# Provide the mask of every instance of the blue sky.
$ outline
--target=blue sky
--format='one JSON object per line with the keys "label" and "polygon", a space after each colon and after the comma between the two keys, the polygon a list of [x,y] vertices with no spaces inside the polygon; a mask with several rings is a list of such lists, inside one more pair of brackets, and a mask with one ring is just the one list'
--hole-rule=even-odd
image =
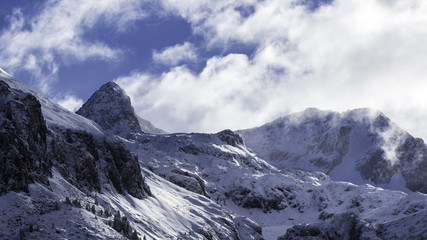
{"label": "blue sky", "polygon": [[377,108],[415,136],[427,137],[427,128],[422,127],[427,118],[425,93],[427,89],[427,45],[427,2],[420,0],[409,1],[359,0],[236,0],[205,1],[201,0],[112,0],[108,1],[82,0],[47,0],[41,1],[3,0],[0,9],[0,66],[15,77],[41,91],[67,108],[74,110],[105,82],[116,81],[129,93],[137,113],[167,131],[191,131],[214,132],[226,128],[237,129],[257,126],[288,113],[303,110],[308,107],[341,111],[361,107]]}
{"label": "blue sky", "polygon": [[[113,59],[90,58],[79,60],[72,59],[72,56],[64,56],[60,53],[54,53],[59,68],[52,80],[48,82],[50,90],[45,92],[55,99],[55,93],[63,94],[72,93],[77,97],[85,100],[104,83],[111,81],[119,76],[124,75],[136,70],[158,73],[165,70],[164,66],[154,66],[152,60],[152,52],[179,43],[195,39],[191,33],[191,25],[177,16],[160,16],[155,12],[147,12],[148,16],[141,16],[141,19],[135,19],[126,23],[125,30],[120,30],[108,23],[101,17],[89,28],[82,26],[80,39],[88,43],[101,43],[112,49],[120,51]],[[1,29],[6,30],[11,27],[10,18],[14,15],[14,11],[19,10],[25,20],[25,24],[31,24],[35,17],[44,11],[48,12],[49,8],[55,8],[55,6],[48,6],[50,2],[54,3],[55,1],[7,1],[2,1],[1,20]],[[44,87],[37,86],[39,82],[38,76],[34,76],[31,70],[22,69],[22,65],[11,68],[15,77],[42,90]],[[46,69],[40,74],[49,76],[50,70]],[[28,26],[22,30],[30,30]],[[117,14],[127,14],[123,12]]]}

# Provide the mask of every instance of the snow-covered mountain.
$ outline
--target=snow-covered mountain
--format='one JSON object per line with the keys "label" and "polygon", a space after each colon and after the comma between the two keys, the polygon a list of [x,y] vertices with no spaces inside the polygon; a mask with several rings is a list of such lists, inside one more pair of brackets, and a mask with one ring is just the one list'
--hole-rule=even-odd
{"label": "snow-covered mountain", "polygon": [[[79,111],[84,117],[68,111],[4,73],[0,72],[0,214],[0,240],[24,237],[31,239],[122,239],[226,239],[299,239],[359,239],[363,237],[383,239],[427,239],[427,196],[421,193],[407,193],[379,188],[369,185],[356,185],[351,183],[334,181],[325,173],[283,168],[247,147],[247,139],[230,130],[225,130],[215,134],[189,133],[165,134],[145,134],[138,126],[138,120],[127,96],[116,84],[108,83],[96,92]],[[350,140],[357,128],[353,127],[349,130]],[[305,138],[311,138],[312,131]]]}
{"label": "snow-covered mountain", "polygon": [[103,129],[112,134],[128,138],[133,135],[145,133],[161,134],[166,132],[155,127],[148,121],[135,114],[134,109],[131,104],[130,98],[126,94],[120,86],[113,82],[109,82],[105,84],[90,97],[87,101],[76,113],[82,116],[90,118],[99,124]]}
{"label": "snow-covered mountain", "polygon": [[[279,169],[260,158],[251,150],[247,148],[241,136],[229,130],[225,130],[215,134],[182,133],[158,135],[140,135],[136,138],[130,138],[124,141],[130,150],[139,156],[141,166],[145,167],[157,175],[185,189],[212,199],[230,213],[250,218],[263,227],[263,235],[269,239],[285,234],[287,228],[298,224],[309,223],[318,223],[330,221],[333,217],[353,213],[362,221],[370,223],[369,231],[375,232],[374,227],[383,223],[406,217],[405,213],[399,216],[396,212],[402,212],[402,202],[414,199],[413,195],[409,196],[405,193],[380,189],[369,185],[359,186],[348,183],[332,181],[326,174],[320,173],[286,169]],[[425,197],[422,193],[418,199],[423,199],[421,206],[427,204]],[[424,234],[425,230],[415,234]],[[392,230],[385,230],[384,233],[388,233]],[[414,226],[415,222],[409,225]]]}
{"label": "snow-covered mountain", "polygon": [[[244,145],[240,136],[231,131],[227,130],[214,134],[170,134],[158,136],[146,136],[136,140],[130,140],[127,144],[132,151],[138,154],[142,165],[146,167],[156,174],[188,190],[210,198],[232,213],[250,218],[263,227],[263,236],[270,240],[285,234],[288,227],[301,224],[326,222],[337,215],[353,213],[364,222],[370,223],[369,230],[375,232],[375,228],[381,224],[407,217],[411,207],[404,205],[405,201],[416,208],[423,215],[427,214],[423,209],[427,204],[426,195],[415,193],[409,195],[402,192],[386,190],[368,185],[359,186],[349,183],[332,181],[326,174],[296,170],[281,171],[259,158]],[[414,227],[421,227],[420,222],[414,221],[409,224]],[[420,236],[427,231],[425,226],[421,232],[417,232],[415,236]],[[393,229],[385,229],[384,234],[388,233]],[[416,197],[420,201],[413,203]]]}
{"label": "snow-covered mountain", "polygon": [[3,73],[0,77],[0,213],[0,239],[122,239],[127,238],[134,239],[146,237],[153,239],[201,239],[205,237],[213,239],[239,239],[241,234],[251,235],[256,224],[244,218],[235,218],[226,212],[217,204],[203,196],[190,192],[140,168],[137,157],[131,153],[117,137],[106,133],[97,123],[66,110],[39,93]]}
{"label": "snow-covered mountain", "polygon": [[357,109],[341,113],[329,111],[323,111],[316,109],[308,109],[302,112],[288,115],[259,127],[246,130],[237,131],[243,138],[248,147],[252,149],[258,156],[280,169],[294,168],[311,171],[322,171],[331,176],[334,180],[347,181],[358,184],[370,183],[379,186],[393,189],[419,191],[427,194],[427,148],[422,139],[415,138],[400,128],[380,112],[368,109]]}

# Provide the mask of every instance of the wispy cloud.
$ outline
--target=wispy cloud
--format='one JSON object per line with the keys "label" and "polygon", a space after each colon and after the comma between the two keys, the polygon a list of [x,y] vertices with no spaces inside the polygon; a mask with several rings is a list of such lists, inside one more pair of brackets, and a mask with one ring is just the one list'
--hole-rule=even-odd
{"label": "wispy cloud", "polygon": [[[336,0],[313,11],[296,1],[267,0],[263,1],[194,1],[188,2],[164,0],[163,5],[169,11],[182,17],[192,24],[194,33],[202,35],[211,46],[220,46],[230,40],[240,44],[255,44],[257,50],[252,57],[240,54],[214,57],[208,60],[205,69],[200,73],[194,73],[184,66],[174,68],[160,76],[148,76],[143,73],[130,76],[136,83],[140,77],[154,79],[155,85],[141,85],[140,93],[132,96],[139,112],[169,131],[177,130],[194,131],[215,131],[225,128],[241,128],[254,126],[289,112],[297,111],[313,106],[325,109],[342,110],[359,107],[369,107],[379,109],[416,136],[427,137],[427,129],[420,127],[427,117],[425,91],[427,87],[427,54],[427,28],[427,2],[421,0],[409,1],[381,1]],[[121,81],[124,88],[129,89],[133,80]]]}
{"label": "wispy cloud", "polygon": [[0,61],[3,67],[13,74],[16,71],[25,69],[31,73],[42,91],[48,92],[50,84],[55,79],[59,67],[63,64],[68,64],[76,61],[80,62],[90,59],[109,61],[114,60],[120,53],[120,49],[114,49],[100,42],[87,41],[84,36],[86,30],[92,28],[101,21],[119,31],[123,31],[131,20],[142,19],[145,15],[141,8],[141,0],[113,0],[109,1],[79,0],[72,1],[60,0],[49,0],[44,4],[41,12],[31,17],[25,17],[18,8],[11,14],[9,27],[0,33]]}
{"label": "wispy cloud", "polygon": [[83,100],[76,97],[72,95],[68,95],[60,99],[55,99],[58,104],[67,109],[73,112],[77,111],[83,104],[84,103]]}
{"label": "wispy cloud", "polygon": [[179,44],[169,47],[166,48],[161,51],[154,51],[153,54],[153,59],[156,63],[165,65],[174,66],[184,62],[193,62],[197,61],[197,58],[196,49],[193,45],[193,44],[189,42],[186,42],[182,44]]}

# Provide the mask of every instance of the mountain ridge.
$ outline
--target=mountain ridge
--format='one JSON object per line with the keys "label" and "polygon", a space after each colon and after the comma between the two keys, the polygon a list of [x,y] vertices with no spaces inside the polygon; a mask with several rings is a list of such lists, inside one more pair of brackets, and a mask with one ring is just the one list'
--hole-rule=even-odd
{"label": "mountain ridge", "polygon": [[[24,189],[20,183],[13,189],[6,189],[0,196],[0,232],[0,239],[24,238],[39,239],[77,238],[92,239],[243,239],[268,239],[306,237],[308,233],[315,237],[337,234],[341,236],[355,236],[353,230],[361,231],[362,235],[380,239],[401,238],[421,239],[427,235],[427,195],[413,192],[407,193],[379,188],[368,184],[361,185],[334,181],[325,173],[276,167],[249,148],[244,136],[230,130],[225,130],[214,134],[194,133],[162,134],[147,134],[139,132],[133,110],[131,127],[119,124],[120,135],[109,133],[109,126],[102,128],[102,121],[96,122],[68,111],[26,86],[11,78],[0,76],[0,102],[0,153],[0,167],[23,162],[28,168],[16,167],[17,178],[13,175],[7,179],[24,179]],[[350,153],[353,149],[345,144],[347,138],[351,147],[355,131],[364,130],[359,134],[371,133],[367,139],[374,139],[367,146],[376,143],[374,150],[380,148],[382,142],[363,123],[368,123],[391,141],[396,134],[386,134],[391,123],[384,117],[363,117],[347,124],[331,112],[323,113],[312,109],[307,112],[311,116],[318,115],[307,121],[302,118],[292,127],[298,134],[292,135],[293,139],[301,140],[302,146],[310,146],[315,153],[335,157],[320,162],[325,169],[332,168],[340,153]],[[103,123],[124,123],[130,117],[116,110],[118,105],[113,104],[104,108],[108,114],[102,115]],[[405,154],[417,156],[421,141],[405,141],[400,147]],[[122,93],[112,94],[131,106]],[[373,160],[384,159],[386,150]],[[13,147],[18,154],[6,155]],[[40,126],[32,130],[31,123]],[[275,129],[280,123],[272,125],[271,129]],[[280,129],[286,129],[285,121]],[[42,170],[46,164],[48,171]],[[98,119],[90,114],[89,118]],[[368,152],[375,156],[375,151]]]}
{"label": "mountain ridge", "polygon": [[321,171],[329,174],[336,180],[355,182],[360,184],[367,183],[385,187],[389,186],[399,190],[409,189],[413,191],[427,192],[427,187],[423,184],[427,178],[427,174],[423,170],[423,164],[427,164],[427,148],[422,139],[415,138],[400,128],[382,113],[376,110],[366,109],[356,109],[340,113],[331,111],[323,111],[312,108],[299,113],[291,114],[280,118],[256,128],[235,131],[241,134],[247,146],[270,163],[280,169],[295,168],[311,171]]}
{"label": "mountain ridge", "polygon": [[141,168],[136,156],[128,150],[118,136],[108,134],[99,124],[67,110],[25,85],[12,78],[0,76],[0,137],[0,192],[0,214],[5,217],[0,218],[0,239],[28,238],[33,239],[83,238],[88,239],[140,239],[147,237],[165,239],[185,238],[190,239],[199,239],[205,236],[215,239],[240,239],[240,233],[250,237],[260,235],[254,229],[257,225],[243,217],[235,219],[230,215],[222,211],[220,206],[206,198],[178,187]]}

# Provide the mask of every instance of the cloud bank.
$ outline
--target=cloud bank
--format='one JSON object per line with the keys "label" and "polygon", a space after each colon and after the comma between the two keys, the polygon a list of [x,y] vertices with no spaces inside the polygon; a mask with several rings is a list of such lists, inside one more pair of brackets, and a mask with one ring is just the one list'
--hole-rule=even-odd
{"label": "cloud bank", "polygon": [[379,109],[415,136],[427,137],[423,124],[427,117],[425,92],[427,88],[427,54],[427,28],[427,2],[420,0],[409,1],[357,0],[337,0],[321,6],[313,11],[299,1],[266,0],[228,1],[187,1],[163,0],[164,11],[180,16],[190,23],[194,33],[203,36],[209,48],[226,46],[230,41],[235,44],[256,46],[256,52],[251,56],[237,53],[215,56],[207,60],[205,68],[199,73],[192,71],[184,65],[173,67],[159,76],[143,72],[135,72],[116,81],[130,93],[137,112],[168,131],[218,131],[225,128],[237,129],[257,126],[289,112],[299,111],[309,107],[315,107],[340,111],[360,107],[367,107]]}

